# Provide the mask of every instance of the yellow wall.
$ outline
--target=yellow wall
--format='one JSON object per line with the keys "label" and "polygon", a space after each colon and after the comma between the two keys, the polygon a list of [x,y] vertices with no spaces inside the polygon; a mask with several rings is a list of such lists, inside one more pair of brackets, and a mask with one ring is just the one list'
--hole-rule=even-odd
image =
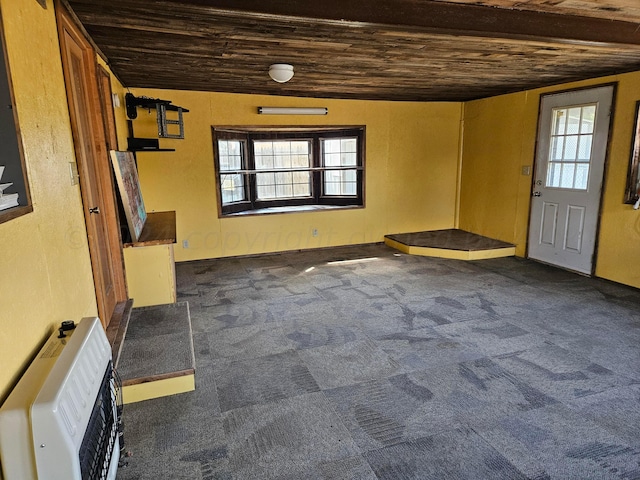
{"label": "yellow wall", "polygon": [[[172,153],[144,152],[137,154],[142,192],[148,211],[176,210],[178,242],[174,253],[177,261],[382,241],[385,234],[453,227],[455,219],[460,120],[462,108],[460,103],[416,103],[307,99],[250,95],[154,90],[135,90],[134,94],[167,99],[190,110],[185,116],[185,140],[160,139],[161,147],[177,149]],[[211,125],[266,125],[366,125],[366,208],[347,210],[239,217],[219,219],[217,213]],[[257,114],[257,106],[328,106],[328,116],[270,116]],[[138,108],[139,116],[134,125],[136,136],[157,136],[154,114]],[[190,248],[184,249],[181,242],[189,239]],[[312,237],[312,229],[318,229],[318,237]]]}
{"label": "yellow wall", "polygon": [[130,247],[124,248],[124,257],[129,297],[134,300],[133,307],[139,307],[164,304],[175,303],[177,294],[176,285],[174,250],[174,246],[170,244],[139,247]]}
{"label": "yellow wall", "polygon": [[618,82],[615,112],[605,181],[601,224],[596,262],[596,276],[640,288],[640,214],[623,202],[629,158],[635,102],[640,99],[640,72],[633,73],[468,102],[464,106],[464,123],[460,210],[460,228],[516,244],[518,255],[525,256],[532,175],[522,175],[522,167],[533,165],[540,94],[611,82]]}
{"label": "yellow wall", "polygon": [[632,209],[632,206],[623,204],[629,162],[633,123],[635,113],[634,109],[636,101],[640,100],[640,71],[634,73],[620,76],[615,109],[614,128],[611,139],[609,160],[603,202],[596,268],[597,276],[640,288],[640,212]]}
{"label": "yellow wall", "polygon": [[50,1],[46,11],[35,0],[0,0],[7,48],[34,209],[31,213],[0,225],[0,360],[0,403],[41,344],[59,322],[66,319],[78,320],[82,317],[97,314],[94,290],[79,188],[71,185],[68,163],[74,160],[74,154],[59,51],[53,6]]}
{"label": "yellow wall", "polygon": [[532,158],[521,151],[526,148],[523,143],[529,136],[526,130],[532,128],[535,136],[535,119],[533,125],[527,125],[524,118],[530,95],[526,92],[466,103],[464,107],[463,146],[459,227],[463,229],[501,240],[518,244],[517,253],[522,255],[526,231],[519,230],[517,220],[523,213],[527,216],[529,187],[531,177],[522,177],[520,173],[522,165],[532,165]]}

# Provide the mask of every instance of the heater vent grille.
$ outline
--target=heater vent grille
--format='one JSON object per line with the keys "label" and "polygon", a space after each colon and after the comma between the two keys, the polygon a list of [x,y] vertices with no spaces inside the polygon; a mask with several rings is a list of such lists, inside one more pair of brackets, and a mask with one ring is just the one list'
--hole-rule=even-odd
{"label": "heater vent grille", "polygon": [[107,478],[113,447],[117,437],[116,416],[116,393],[113,378],[113,368],[110,361],[104,376],[81,446],[79,454],[80,465],[83,479],[103,479]]}

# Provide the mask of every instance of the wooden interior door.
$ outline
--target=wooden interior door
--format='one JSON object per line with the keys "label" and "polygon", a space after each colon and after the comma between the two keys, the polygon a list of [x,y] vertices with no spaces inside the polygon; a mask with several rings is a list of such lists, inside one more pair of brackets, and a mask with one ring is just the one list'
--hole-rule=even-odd
{"label": "wooden interior door", "polygon": [[97,80],[95,51],[63,7],[58,3],[57,14],[61,53],[77,164],[80,177],[80,184],[99,315],[105,328],[109,323],[117,304],[127,299],[122,252],[114,189],[107,149]]}

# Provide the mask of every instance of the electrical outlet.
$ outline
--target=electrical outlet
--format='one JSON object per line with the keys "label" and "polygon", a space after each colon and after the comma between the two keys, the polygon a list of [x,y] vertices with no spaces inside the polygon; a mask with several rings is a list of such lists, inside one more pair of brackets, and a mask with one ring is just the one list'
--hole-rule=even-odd
{"label": "electrical outlet", "polygon": [[314,228],[313,230],[312,228],[312,235],[313,237],[317,237],[318,235],[318,230]]}
{"label": "electrical outlet", "polygon": [[183,249],[188,249],[189,247],[189,240],[183,240],[182,245]]}

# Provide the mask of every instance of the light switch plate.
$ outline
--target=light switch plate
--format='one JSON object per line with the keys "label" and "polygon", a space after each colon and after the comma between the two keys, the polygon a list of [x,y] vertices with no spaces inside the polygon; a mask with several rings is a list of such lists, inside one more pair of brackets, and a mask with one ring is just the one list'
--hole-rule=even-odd
{"label": "light switch plate", "polygon": [[69,168],[71,181],[71,185],[73,186],[78,185],[79,181],[79,176],[77,164],[76,162],[69,162]]}

